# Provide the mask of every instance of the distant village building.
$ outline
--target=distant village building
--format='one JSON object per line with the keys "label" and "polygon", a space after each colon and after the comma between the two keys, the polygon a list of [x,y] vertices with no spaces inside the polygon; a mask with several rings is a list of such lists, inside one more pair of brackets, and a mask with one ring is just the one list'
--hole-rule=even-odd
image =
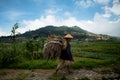
{"label": "distant village building", "polygon": [[99,34],[95,35],[97,34],[87,34],[89,37],[84,40],[88,42],[95,41],[105,41],[110,40],[110,36],[106,35]]}

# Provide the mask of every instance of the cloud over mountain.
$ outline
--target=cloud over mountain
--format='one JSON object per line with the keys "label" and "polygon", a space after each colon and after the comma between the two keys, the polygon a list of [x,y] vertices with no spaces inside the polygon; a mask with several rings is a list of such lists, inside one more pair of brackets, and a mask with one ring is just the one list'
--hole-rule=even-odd
{"label": "cloud over mountain", "polygon": [[[120,1],[118,0],[69,0],[69,2],[66,0],[63,1],[59,0],[50,0],[46,1],[42,0],[12,0],[7,2],[6,0],[2,0],[0,4],[0,22],[2,26],[0,26],[1,32],[0,30],[1,35],[5,35],[3,33],[10,33],[11,26],[16,22],[20,23],[20,28],[17,30],[22,33],[29,30],[34,30],[44,26],[50,25],[59,26],[65,25],[68,26],[79,26],[84,29],[94,33],[102,34],[106,34],[114,36],[120,36],[120,32],[118,30],[120,29],[119,24],[120,26]],[[27,7],[26,5],[27,2]],[[9,32],[8,30],[9,27]],[[8,6],[5,6],[6,5]],[[16,5],[18,6],[15,6]]]}

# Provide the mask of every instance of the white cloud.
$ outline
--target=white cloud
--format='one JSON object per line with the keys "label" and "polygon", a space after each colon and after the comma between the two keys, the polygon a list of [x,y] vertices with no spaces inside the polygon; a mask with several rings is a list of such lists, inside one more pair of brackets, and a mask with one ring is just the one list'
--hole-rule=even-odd
{"label": "white cloud", "polygon": [[[48,15],[45,17],[41,16],[43,17],[40,17],[40,19],[30,20],[23,20],[22,24],[26,26],[24,27],[17,28],[19,29],[16,31],[23,33],[30,30],[34,30],[48,25],[60,26],[64,25],[71,26],[75,26],[75,25],[79,26],[84,29],[94,33],[102,34],[106,34],[116,36],[120,36],[120,31],[119,33],[120,27],[119,28],[120,23],[120,19],[119,19],[115,21],[107,21],[109,20],[105,17],[104,16],[103,14],[96,13],[94,17],[94,21],[86,20],[88,21],[82,20],[78,20],[74,17],[70,17],[66,19],[62,19],[58,18],[57,17],[52,15]],[[1,28],[0,31],[0,36],[4,35],[8,35],[8,33],[4,32]]]}
{"label": "white cloud", "polygon": [[[95,3],[98,3],[103,5],[108,5],[112,0],[77,0],[75,3],[76,5],[84,8],[87,8],[93,6]],[[114,0],[113,1],[114,1]]]}
{"label": "white cloud", "polygon": [[34,30],[39,28],[42,27],[49,25],[53,25],[60,26],[61,24],[61,20],[56,18],[55,16],[51,15],[47,15],[46,17],[42,17],[44,16],[40,17],[40,19],[33,20],[32,22],[32,20],[26,21],[28,20],[24,20],[23,23],[25,26],[26,27],[20,28],[18,30],[23,33],[24,32],[30,30]]}
{"label": "white cloud", "polygon": [[111,7],[105,6],[103,8],[105,12],[105,13],[109,13],[109,14],[113,13],[114,15],[119,16],[120,14],[120,4],[119,0],[113,0],[113,5]]}
{"label": "white cloud", "polygon": [[11,20],[14,20],[19,17],[25,14],[24,12],[14,11],[7,11],[2,13],[6,16],[5,17]]}
{"label": "white cloud", "polygon": [[116,36],[120,36],[120,31],[119,33],[120,27],[119,28],[120,23],[120,19],[116,21],[107,21],[109,20],[102,15],[103,14],[96,13],[94,17],[94,24],[92,25],[94,30],[93,31],[93,32],[98,33],[107,34]]}
{"label": "white cloud", "polygon": [[112,0],[93,0],[96,2],[100,4],[106,5],[110,3],[109,2]]}
{"label": "white cloud", "polygon": [[109,18],[112,16],[111,11],[110,12],[109,7],[105,6],[101,8],[106,12],[103,14],[104,17]]}
{"label": "white cloud", "polygon": [[102,15],[105,17],[108,18],[112,15],[108,13],[107,13]]}
{"label": "white cloud", "polygon": [[114,3],[112,7],[108,9],[110,10],[110,11],[116,15],[120,15],[120,3],[118,2],[119,3]]}
{"label": "white cloud", "polygon": [[62,11],[62,9],[60,8],[53,7],[49,9],[46,9],[44,12],[44,14],[45,16],[50,15],[55,15]]}
{"label": "white cloud", "polygon": [[4,36],[2,35],[7,36],[8,34],[10,33],[8,33],[2,30],[4,29],[0,28],[0,36]]}
{"label": "white cloud", "polygon": [[94,20],[93,21],[87,20],[89,21],[82,20],[78,20],[74,17],[70,17],[66,19],[62,19],[55,17],[57,16],[52,15],[48,15],[45,17],[41,16],[43,17],[40,17],[40,19],[32,20],[30,21],[24,20],[23,23],[25,26],[26,27],[21,28],[20,27],[18,31],[20,32],[24,32],[30,30],[34,30],[39,28],[42,27],[49,25],[60,26],[64,25],[71,26],[75,26],[75,25],[79,26],[84,29],[94,33],[102,34],[106,34],[116,36],[120,36],[120,30],[119,32],[120,28],[119,26],[120,24],[120,19],[116,21],[109,21],[108,18],[104,17],[104,15],[102,14],[96,13],[94,17]]}
{"label": "white cloud", "polygon": [[53,9],[52,9],[45,10],[45,13],[48,14],[54,14],[58,12],[58,10]]}
{"label": "white cloud", "polygon": [[113,0],[113,4],[119,3],[120,1],[118,0]]}
{"label": "white cloud", "polygon": [[71,15],[71,13],[70,12],[66,12],[63,14],[67,17],[70,17]]}
{"label": "white cloud", "polygon": [[93,4],[94,4],[92,0],[79,0],[75,2],[76,5],[80,7],[87,8],[93,6]]}

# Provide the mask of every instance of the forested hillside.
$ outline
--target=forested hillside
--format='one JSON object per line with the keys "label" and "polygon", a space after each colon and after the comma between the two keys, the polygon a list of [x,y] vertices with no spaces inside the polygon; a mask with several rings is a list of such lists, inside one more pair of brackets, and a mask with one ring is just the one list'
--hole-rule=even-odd
{"label": "forested hillside", "polygon": [[[34,39],[42,37],[48,37],[50,35],[56,35],[63,36],[67,34],[68,33],[72,34],[73,35],[75,40],[85,40],[89,41],[104,40],[110,40],[111,38],[111,37],[107,35],[97,34],[92,33],[82,29],[80,27],[76,26],[71,27],[65,26],[58,26],[60,27],[56,26],[45,26],[47,27],[43,27],[36,30],[30,31],[24,32],[26,33],[16,35],[17,42],[18,41],[25,41],[30,39]],[[0,42],[11,42],[12,38],[11,40],[12,36],[3,37],[5,36],[1,37],[0,38]]]}
{"label": "forested hillside", "polygon": [[38,29],[34,31],[29,31],[21,35],[22,37],[31,38],[35,36],[44,37],[46,37],[53,34],[63,36],[68,33],[72,33],[70,34],[74,35],[75,38],[83,36],[86,36],[84,35],[88,33],[88,32],[84,30],[79,27],[75,26],[71,27],[63,26],[58,27],[56,26],[45,26],[47,27],[43,27]]}

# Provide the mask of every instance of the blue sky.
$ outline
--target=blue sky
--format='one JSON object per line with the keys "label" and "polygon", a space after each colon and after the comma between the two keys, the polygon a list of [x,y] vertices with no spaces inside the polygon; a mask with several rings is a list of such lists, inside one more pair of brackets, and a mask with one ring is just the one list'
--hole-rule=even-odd
{"label": "blue sky", "polygon": [[114,36],[119,36],[120,38],[120,0],[0,0],[0,36],[6,35],[10,35],[11,34],[11,30],[13,26],[16,22],[18,22],[20,27],[19,26],[18,32],[23,33],[26,31],[30,30],[34,30],[48,25],[60,26],[64,25],[69,26],[75,26],[75,25],[80,27],[91,32],[99,34],[106,34]]}

